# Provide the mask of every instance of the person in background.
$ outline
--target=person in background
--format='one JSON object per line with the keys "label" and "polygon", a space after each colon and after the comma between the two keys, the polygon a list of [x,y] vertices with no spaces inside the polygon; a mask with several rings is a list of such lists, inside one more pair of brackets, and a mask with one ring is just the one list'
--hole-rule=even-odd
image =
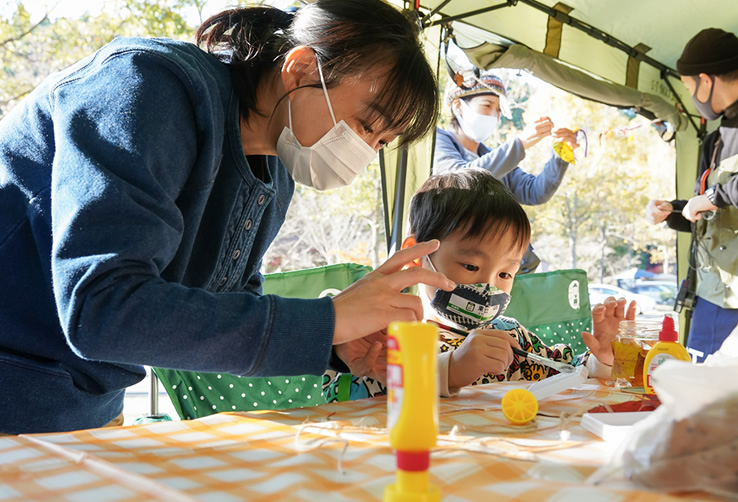
{"label": "person in background", "polygon": [[[433,169],[433,174],[439,174],[472,167],[482,168],[490,172],[510,190],[518,202],[525,205],[536,205],[548,202],[561,184],[569,164],[554,152],[539,174],[531,174],[518,167],[525,157],[526,151],[547,137],[552,136],[559,140],[568,142],[573,148],[577,148],[576,134],[568,128],[555,129],[550,117],[540,117],[531,124],[518,136],[492,149],[485,143],[499,126],[501,117],[511,118],[505,85],[500,77],[489,71],[483,71],[479,75],[473,74],[460,86],[450,79],[445,95],[445,101],[451,113],[450,129],[446,130],[437,127]],[[521,272],[532,272],[540,262],[530,247],[521,265]]]}
{"label": "person in background", "polygon": [[297,182],[322,190],[350,184],[383,146],[401,135],[408,143],[427,134],[437,121],[438,85],[420,44],[418,24],[381,0],[319,0],[291,13],[268,7],[233,8],[211,17],[198,30],[195,44],[165,39],[119,38],[77,64],[51,76],[0,121],[0,403],[0,433],[16,434],[64,431],[105,426],[121,415],[125,389],[145,377],[144,365],[251,376],[322,374],[328,366],[384,379],[385,328],[391,321],[422,319],[421,300],[400,291],[420,282],[451,290],[455,285],[439,273],[419,269],[403,270],[405,264],[437,249],[438,242],[423,243],[412,250],[398,252],[372,273],[334,298],[303,300],[261,294],[263,256],[282,225]]}
{"label": "person in background", "polygon": [[699,171],[693,197],[688,200],[650,200],[646,207],[646,219],[653,224],[665,223],[677,231],[693,232],[693,257],[690,267],[696,267],[696,299],[687,341],[687,348],[698,363],[721,347],[722,343],[738,324],[738,204],[738,96],[738,36],[714,27],[698,32],[686,45],[677,63],[677,68],[698,112],[707,120],[721,119],[719,127],[704,138],[699,163]]}

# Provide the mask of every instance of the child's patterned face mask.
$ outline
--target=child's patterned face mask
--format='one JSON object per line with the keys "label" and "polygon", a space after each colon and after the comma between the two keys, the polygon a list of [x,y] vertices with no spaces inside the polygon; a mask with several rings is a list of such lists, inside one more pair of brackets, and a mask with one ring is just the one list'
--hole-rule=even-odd
{"label": "child's patterned face mask", "polygon": [[[481,283],[477,284],[457,284],[456,288],[450,292],[438,288],[432,300],[431,304],[436,314],[443,319],[463,329],[470,330],[487,324],[503,313],[511,299],[510,295],[489,283]],[[436,270],[429,257],[427,257],[432,269]]]}

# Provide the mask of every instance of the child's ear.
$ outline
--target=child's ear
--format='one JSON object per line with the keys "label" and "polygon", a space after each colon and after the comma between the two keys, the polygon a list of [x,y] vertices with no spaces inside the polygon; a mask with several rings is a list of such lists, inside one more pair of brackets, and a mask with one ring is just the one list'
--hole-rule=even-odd
{"label": "child's ear", "polygon": [[[416,237],[412,234],[405,238],[402,244],[401,249],[403,250],[413,246],[417,244]],[[419,258],[412,261],[411,264],[414,266],[422,266],[421,259]]]}

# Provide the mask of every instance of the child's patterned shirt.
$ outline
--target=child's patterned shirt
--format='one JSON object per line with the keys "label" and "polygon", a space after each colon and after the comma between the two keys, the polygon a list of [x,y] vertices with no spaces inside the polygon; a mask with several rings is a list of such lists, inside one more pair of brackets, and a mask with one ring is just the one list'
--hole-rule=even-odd
{"label": "child's patterned shirt", "polygon": [[[576,356],[571,347],[564,343],[546,346],[537,335],[528,330],[513,318],[500,316],[489,323],[487,328],[506,331],[517,340],[523,350],[554,360],[577,366],[586,364],[592,376],[608,377],[610,367],[598,362],[589,350]],[[323,390],[328,402],[349,399],[358,399],[386,395],[386,388],[382,383],[367,377],[346,376],[331,370],[325,374],[323,380]],[[557,371],[516,356],[514,360],[505,373],[496,375],[486,374],[480,376],[472,385],[506,381],[536,381],[557,374]],[[464,338],[439,327],[439,356],[438,360],[439,378],[439,393],[443,398],[456,394],[460,389],[448,387],[448,369],[451,353],[463,343]],[[350,389],[341,390],[340,386],[350,385]],[[339,399],[342,391],[345,395],[344,399]]]}

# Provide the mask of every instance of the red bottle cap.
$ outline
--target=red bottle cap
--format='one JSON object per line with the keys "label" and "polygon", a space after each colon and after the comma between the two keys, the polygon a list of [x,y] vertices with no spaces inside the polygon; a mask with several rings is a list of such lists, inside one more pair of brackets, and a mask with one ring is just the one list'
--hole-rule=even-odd
{"label": "red bottle cap", "polygon": [[659,334],[659,341],[674,342],[678,341],[678,334],[674,326],[674,320],[671,316],[665,315],[662,324],[662,328]]}
{"label": "red bottle cap", "polygon": [[430,451],[411,451],[397,450],[396,452],[397,468],[404,471],[415,472],[428,470],[430,463]]}

